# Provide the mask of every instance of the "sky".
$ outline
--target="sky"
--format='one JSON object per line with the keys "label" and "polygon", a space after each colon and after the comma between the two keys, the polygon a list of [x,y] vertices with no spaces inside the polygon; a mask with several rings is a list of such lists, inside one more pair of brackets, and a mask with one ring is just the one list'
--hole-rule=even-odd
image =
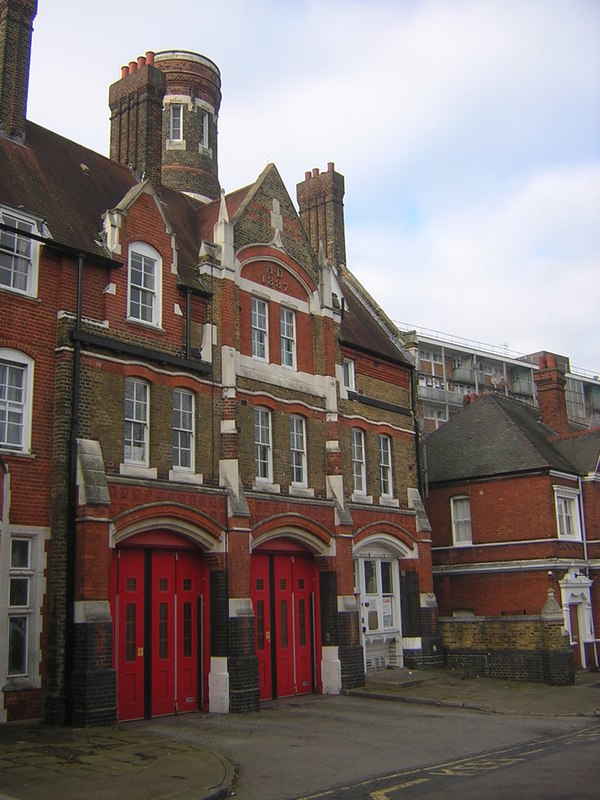
{"label": "sky", "polygon": [[107,156],[109,145],[108,86],[120,78],[120,67],[150,50],[193,50],[213,60],[221,72],[223,97],[219,118],[219,179],[226,192],[253,182],[268,163],[275,163],[293,199],[307,169],[326,170],[329,161],[344,175],[347,265],[391,318],[402,325],[504,348],[508,354],[547,350],[571,357],[571,367],[600,373],[600,0],[212,0],[134,1],[39,0],[34,27],[28,106],[28,118]]}

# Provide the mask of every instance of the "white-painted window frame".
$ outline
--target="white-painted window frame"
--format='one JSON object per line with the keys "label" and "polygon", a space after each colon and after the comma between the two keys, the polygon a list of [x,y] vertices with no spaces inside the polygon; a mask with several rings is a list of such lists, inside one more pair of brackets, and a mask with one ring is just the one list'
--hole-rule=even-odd
{"label": "white-painted window frame", "polygon": [[257,482],[273,483],[273,455],[272,432],[272,418],[271,411],[267,408],[257,406],[254,409],[254,452],[255,478]]}
{"label": "white-painted window frame", "polygon": [[295,370],[297,365],[296,358],[296,316],[295,311],[284,306],[280,306],[280,331],[281,353],[281,362],[282,366]]}
{"label": "white-painted window frame", "polygon": [[366,460],[365,433],[361,428],[351,428],[351,435],[352,466],[353,484],[353,490],[356,495],[367,495]]}
{"label": "white-painted window frame", "polygon": [[251,334],[252,356],[263,361],[268,361],[269,357],[268,337],[269,317],[269,304],[267,300],[253,295],[251,299]]}
{"label": "white-painted window frame", "polygon": [[388,498],[394,497],[393,480],[392,453],[392,440],[390,436],[386,434],[380,434],[378,438],[378,442],[381,490],[381,496]]}
{"label": "white-painted window frame", "polygon": [[169,103],[169,141],[183,141],[184,136],[183,131],[183,103]]}
{"label": "white-painted window frame", "polygon": [[468,495],[458,495],[450,498],[453,543],[455,547],[462,547],[472,545],[472,527],[470,503],[470,499]]}
{"label": "white-painted window frame", "polygon": [[582,533],[580,511],[580,494],[578,490],[558,485],[553,486],[555,505],[555,510],[557,533],[559,539],[574,541],[581,541],[582,537]]}
{"label": "white-painted window frame", "polygon": [[160,327],[162,322],[162,259],[157,250],[143,242],[134,242],[129,246],[128,267],[127,320],[154,327]]}
{"label": "white-painted window frame", "polygon": [[342,363],[342,377],[343,385],[347,391],[355,391],[355,363],[353,359],[347,358],[343,358]]}
{"label": "white-painted window frame", "polygon": [[[0,386],[0,451],[15,453],[31,453],[31,446],[33,409],[34,362],[32,358],[19,351],[8,348],[0,348],[0,365],[2,369],[2,380]],[[14,429],[15,425],[20,428],[20,436],[17,442],[9,442],[8,431],[9,426]],[[10,378],[12,374],[22,376],[22,386],[10,386]]]}
{"label": "white-painted window frame", "polygon": [[149,383],[141,379],[133,377],[126,377],[124,387],[124,463],[136,466],[148,467],[149,463],[150,398],[150,387]]}
{"label": "white-painted window frame", "polygon": [[292,486],[301,487],[307,487],[307,456],[306,421],[304,417],[300,415],[290,415],[290,445],[291,467],[291,482]]}
{"label": "white-painted window frame", "polygon": [[0,206],[0,222],[15,230],[0,229],[0,288],[20,295],[37,298],[38,290],[40,243],[27,234],[41,235],[46,232],[43,222],[23,212]]}
{"label": "white-painted window frame", "polygon": [[173,446],[173,467],[174,471],[193,472],[195,463],[195,397],[193,392],[182,388],[174,388],[173,393],[173,406],[172,410],[173,418],[172,426]]}

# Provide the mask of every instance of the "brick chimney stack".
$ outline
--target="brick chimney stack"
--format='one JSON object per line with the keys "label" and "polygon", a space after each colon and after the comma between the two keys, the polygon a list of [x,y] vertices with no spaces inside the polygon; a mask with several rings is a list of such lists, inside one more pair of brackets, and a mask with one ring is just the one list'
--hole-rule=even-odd
{"label": "brick chimney stack", "polygon": [[315,253],[319,251],[319,241],[322,241],[327,259],[336,266],[341,264],[346,265],[345,235],[343,201],[345,190],[344,177],[335,171],[334,165],[331,161],[326,172],[320,173],[318,169],[305,173],[305,180],[297,185],[297,196],[300,217]]}
{"label": "brick chimney stack", "polygon": [[566,434],[570,432],[568,420],[565,389],[566,383],[565,373],[557,367],[555,355],[548,354],[539,358],[539,369],[533,373],[538,396],[538,402],[543,422],[558,434]]}
{"label": "brick chimney stack", "polygon": [[0,0],[0,133],[22,142],[25,138],[25,127],[33,24],[33,20],[37,13],[37,0]]}
{"label": "brick chimney stack", "polygon": [[120,80],[110,86],[109,93],[109,104],[111,112],[110,158],[117,162],[130,167],[138,174],[139,178],[150,179],[155,187],[159,187],[161,180],[162,156],[162,112],[166,83],[164,74],[154,66],[154,53],[148,52],[146,56],[142,56],[122,68]]}
{"label": "brick chimney stack", "polygon": [[[170,50],[157,52],[155,56],[155,66],[165,74],[166,86],[164,101],[162,144],[162,185],[190,194],[204,201],[217,199],[221,192],[218,177],[218,116],[221,100],[221,78],[219,69],[211,60],[201,54],[189,51]],[[172,126],[174,113],[176,113],[176,131]]]}

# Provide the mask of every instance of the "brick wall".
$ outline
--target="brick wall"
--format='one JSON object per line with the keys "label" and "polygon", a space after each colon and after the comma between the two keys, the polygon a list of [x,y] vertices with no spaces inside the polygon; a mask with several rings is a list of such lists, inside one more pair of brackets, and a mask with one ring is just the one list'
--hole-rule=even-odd
{"label": "brick wall", "polygon": [[74,725],[87,726],[115,724],[117,716],[116,673],[112,666],[112,642],[113,630],[111,621],[78,624],[74,626],[74,658],[72,680],[72,720]]}
{"label": "brick wall", "polygon": [[228,660],[230,695],[230,712],[235,713],[258,710],[259,705],[258,659],[255,653],[255,629],[254,616],[229,619],[229,653]]}
{"label": "brick wall", "polygon": [[473,619],[440,619],[440,628],[443,644],[445,666],[488,677],[543,682],[554,685],[574,684],[574,661],[568,638],[563,635],[561,622],[543,620],[538,616]]}

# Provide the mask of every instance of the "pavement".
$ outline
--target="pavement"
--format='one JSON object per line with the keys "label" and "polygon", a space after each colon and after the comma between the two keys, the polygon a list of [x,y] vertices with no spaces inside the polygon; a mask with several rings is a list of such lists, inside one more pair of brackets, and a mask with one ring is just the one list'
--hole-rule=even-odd
{"label": "pavement", "polygon": [[[235,774],[233,765],[219,753],[170,738],[166,739],[153,732],[151,720],[146,730],[144,722],[129,726],[125,723],[110,727],[86,728],[53,727],[37,723],[0,723],[0,800],[80,800],[87,797],[91,800],[209,800],[230,796]],[[388,669],[369,674],[364,688],[352,690],[350,694],[395,702],[415,703],[470,710],[482,713],[600,717],[600,672],[578,672],[573,686],[547,686],[543,684],[474,677],[448,670],[422,671],[402,669]]]}

